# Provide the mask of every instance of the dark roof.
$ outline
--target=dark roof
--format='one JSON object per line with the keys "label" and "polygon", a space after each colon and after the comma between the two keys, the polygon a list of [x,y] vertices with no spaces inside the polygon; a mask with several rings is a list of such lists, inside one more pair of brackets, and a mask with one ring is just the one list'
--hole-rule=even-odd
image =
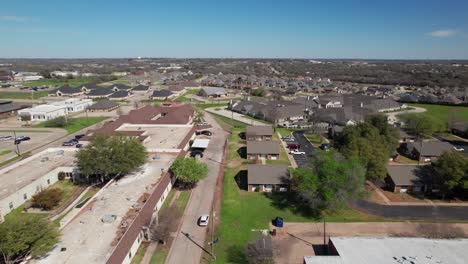
{"label": "dark roof", "polygon": [[145,91],[149,90],[149,86],[141,85],[139,85],[135,87],[131,90],[136,91]]}
{"label": "dark roof", "polygon": [[99,100],[94,104],[88,107],[88,109],[109,109],[118,106],[119,104],[114,101],[108,100]]}
{"label": "dark roof", "polygon": [[124,90],[121,90],[117,91],[110,95],[109,98],[125,98],[129,96],[129,92]]}
{"label": "dark roof", "polygon": [[168,90],[157,90],[159,91],[154,91],[152,95],[152,97],[168,97],[174,94],[172,93],[174,92],[172,92]]}
{"label": "dark roof", "polygon": [[279,149],[279,143],[276,141],[247,141],[247,154],[279,154],[280,150]]}
{"label": "dark roof", "polygon": [[88,94],[88,96],[107,96],[115,92],[108,88],[101,88],[99,89],[91,90]]}
{"label": "dark roof", "polygon": [[89,90],[100,89],[101,89],[103,88],[93,83],[87,83],[89,84],[84,84],[77,87],[81,89],[85,88]]}
{"label": "dark roof", "polygon": [[63,86],[56,89],[56,92],[61,92],[63,94],[73,94],[82,93],[81,89],[77,87],[67,86]]}
{"label": "dark roof", "polygon": [[133,88],[124,84],[114,84],[112,85],[111,85],[107,88],[114,89],[123,90],[127,91],[132,89]]}
{"label": "dark roof", "polygon": [[434,177],[434,173],[433,169],[431,165],[386,165],[388,176],[391,177],[395,185],[406,186],[411,186],[415,185],[428,184],[432,183]]}
{"label": "dark roof", "polygon": [[290,179],[289,169],[287,165],[276,164],[268,165],[262,165],[252,164],[247,166],[247,174],[248,172],[247,178],[248,184],[287,184]]}
{"label": "dark roof", "polygon": [[272,136],[273,134],[273,130],[272,126],[268,125],[264,125],[260,126],[247,126],[246,129],[246,135],[249,136]]}
{"label": "dark roof", "polygon": [[452,129],[453,129],[465,132],[466,131],[468,131],[468,122],[457,122],[452,125]]}
{"label": "dark roof", "polygon": [[409,146],[413,146],[422,156],[429,156],[436,157],[441,156],[443,152],[448,151],[452,151],[454,147],[450,144],[446,142],[435,140],[431,141],[423,141],[422,144],[422,154],[421,151],[421,141],[408,143]]}
{"label": "dark roof", "polygon": [[7,100],[0,100],[0,114],[2,113],[6,113],[18,110],[24,108],[19,105],[11,101]]}

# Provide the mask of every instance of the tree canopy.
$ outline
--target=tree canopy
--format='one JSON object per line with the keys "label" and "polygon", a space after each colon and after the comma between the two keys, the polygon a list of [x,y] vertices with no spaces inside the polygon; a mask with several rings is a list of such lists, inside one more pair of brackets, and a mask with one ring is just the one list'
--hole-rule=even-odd
{"label": "tree canopy", "polygon": [[371,179],[384,178],[386,174],[385,164],[398,145],[398,138],[399,138],[397,130],[389,125],[385,116],[381,115],[375,115],[367,118],[365,121],[354,126],[346,126],[337,141],[337,146],[341,153],[348,157],[358,158],[366,169],[366,178]]}
{"label": "tree canopy", "polygon": [[36,218],[21,218],[20,217],[13,219],[7,219],[4,223],[0,224],[0,253],[2,254],[4,263],[16,263],[21,261],[29,255],[35,256],[39,256],[49,251],[58,240],[59,234],[56,228],[51,225],[44,219]]}
{"label": "tree canopy", "polygon": [[409,113],[407,114],[403,114],[399,116],[404,123],[405,128],[410,132],[417,136],[417,137],[421,139],[426,137],[430,137],[434,132],[439,131],[445,131],[447,124],[444,124],[440,121],[435,119],[430,116],[425,114],[415,113]]}
{"label": "tree canopy", "polygon": [[206,177],[208,173],[208,169],[207,165],[199,161],[194,158],[177,158],[174,162],[170,168],[177,180],[179,184],[184,185],[188,187],[192,187],[200,180]]}
{"label": "tree canopy", "polygon": [[80,149],[76,156],[77,158],[77,165],[80,172],[89,179],[89,176],[99,176],[101,181],[104,181],[114,177],[128,174],[137,171],[145,162],[147,158],[147,154],[145,148],[138,140],[133,138],[116,136],[110,137],[97,135],[91,140],[90,144]]}
{"label": "tree canopy", "polygon": [[314,165],[314,169],[299,168],[292,171],[292,187],[298,206],[310,212],[318,214],[324,210],[334,211],[341,208],[349,201],[358,198],[363,191],[366,171],[357,159],[342,160],[343,158],[332,152],[321,152],[313,161]]}
{"label": "tree canopy", "polygon": [[449,151],[442,154],[438,160],[434,164],[434,168],[438,176],[438,178],[441,189],[443,195],[468,195],[468,160],[461,154],[457,152],[453,151]]}

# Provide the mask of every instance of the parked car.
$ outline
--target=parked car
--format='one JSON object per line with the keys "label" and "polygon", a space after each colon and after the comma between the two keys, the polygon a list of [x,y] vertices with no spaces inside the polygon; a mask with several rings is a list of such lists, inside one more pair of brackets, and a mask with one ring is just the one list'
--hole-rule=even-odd
{"label": "parked car", "polygon": [[199,150],[192,150],[190,154],[190,157],[194,157],[192,158],[198,157],[203,158],[203,151]]}
{"label": "parked car", "polygon": [[202,126],[209,125],[209,123],[205,122],[201,122],[196,125],[198,126]]}
{"label": "parked car", "polygon": [[291,143],[292,144],[288,144],[287,147],[288,148],[291,150],[294,149],[299,149],[300,147],[300,145],[299,144]]}
{"label": "parked car", "polygon": [[84,137],[86,135],[84,134],[77,134],[79,135],[75,135],[75,139],[78,140]]}
{"label": "parked car", "polygon": [[209,215],[205,214],[205,215],[200,216],[198,220],[198,225],[201,226],[208,226],[209,220]]}
{"label": "parked car", "polygon": [[13,140],[13,137],[11,136],[0,136],[0,141],[6,141]]}
{"label": "parked car", "polygon": [[77,144],[77,142],[73,140],[69,140],[71,141],[67,141],[63,142],[62,146],[73,146]]}
{"label": "parked car", "polygon": [[201,135],[212,136],[212,132],[208,130],[204,130],[202,131],[198,131],[197,130],[196,135]]}
{"label": "parked car", "polygon": [[16,138],[16,141],[26,141],[30,140],[30,137],[26,136],[20,136]]}
{"label": "parked car", "polygon": [[293,137],[282,137],[281,139],[286,142],[294,142],[295,140],[295,138]]}
{"label": "parked car", "polygon": [[84,145],[82,144],[76,144],[75,148],[76,146],[76,148],[80,148]]}
{"label": "parked car", "polygon": [[464,151],[464,148],[455,146],[453,147],[454,149],[455,150],[460,152]]}
{"label": "parked car", "polygon": [[303,155],[307,154],[303,151],[300,151],[296,149],[295,150],[291,150],[290,153],[290,154],[297,155]]}

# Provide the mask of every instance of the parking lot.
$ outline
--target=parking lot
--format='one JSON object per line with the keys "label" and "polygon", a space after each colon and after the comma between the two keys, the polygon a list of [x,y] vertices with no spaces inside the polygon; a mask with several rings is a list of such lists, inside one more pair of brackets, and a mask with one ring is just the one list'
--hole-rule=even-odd
{"label": "parking lot", "polygon": [[[29,136],[31,140],[23,141],[18,145],[21,154],[39,147],[64,136],[68,133],[64,129],[47,128],[9,128],[4,130],[0,128],[0,136],[10,136],[15,137],[14,131],[16,131],[16,137],[23,136]],[[11,152],[5,155],[0,155],[0,162],[10,159],[16,155],[17,146],[14,144],[14,140],[8,140],[6,141],[0,141],[0,150],[11,150]]]}
{"label": "parking lot", "polygon": [[[292,134],[294,138],[294,142],[300,146],[299,150],[304,152],[307,154],[294,154],[292,155],[298,166],[299,167],[311,167],[310,158],[315,155],[315,148],[307,139],[304,135],[302,131],[296,131],[292,133]],[[286,142],[288,144],[293,142]]]}
{"label": "parking lot", "polygon": [[139,126],[141,127],[129,126],[124,126],[120,128],[119,127],[119,131],[145,131],[144,135],[150,137],[142,144],[151,152],[155,152],[174,151],[179,149],[179,145],[186,136],[191,130],[191,126],[185,126],[171,127],[165,126],[151,127]]}
{"label": "parking lot", "polygon": [[[33,263],[104,263],[115,245],[115,241],[122,222],[127,215],[127,213],[138,201],[144,192],[148,191],[160,178],[162,171],[167,171],[174,160],[176,156],[169,154],[165,155],[161,154],[159,160],[149,160],[144,166],[142,171],[124,177],[106,187],[87,208],[86,208],[71,222],[62,230],[62,235],[59,242],[49,254],[43,259],[35,261]],[[115,215],[115,220],[111,222],[105,222],[102,220],[105,215]]]}

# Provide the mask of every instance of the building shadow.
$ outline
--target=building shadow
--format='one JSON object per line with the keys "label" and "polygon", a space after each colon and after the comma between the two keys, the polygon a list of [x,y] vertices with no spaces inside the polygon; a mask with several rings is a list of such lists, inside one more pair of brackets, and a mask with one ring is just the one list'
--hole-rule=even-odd
{"label": "building shadow", "polygon": [[240,170],[234,177],[239,189],[244,190],[248,190],[247,174],[247,170]]}
{"label": "building shadow", "polygon": [[247,147],[243,146],[245,147],[240,147],[237,151],[237,152],[242,159],[246,159],[247,157]]}

